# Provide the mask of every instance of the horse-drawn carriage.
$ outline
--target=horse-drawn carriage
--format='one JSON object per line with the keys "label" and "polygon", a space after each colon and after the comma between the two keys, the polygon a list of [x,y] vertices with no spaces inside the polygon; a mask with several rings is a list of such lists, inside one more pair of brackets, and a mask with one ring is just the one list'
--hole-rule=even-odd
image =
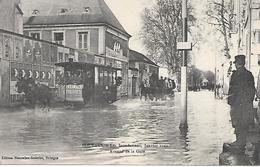
{"label": "horse-drawn carriage", "polygon": [[154,73],[150,76],[149,80],[147,79],[141,82],[140,88],[141,92],[140,98],[141,100],[143,96],[144,97],[146,101],[148,99],[152,100],[156,100],[157,101],[158,99],[165,100],[166,98],[166,96],[173,97],[174,97],[174,90],[176,86],[174,80],[168,79],[168,80],[161,78],[162,79],[158,79],[157,75]]}
{"label": "horse-drawn carriage", "polygon": [[107,67],[97,68],[97,65],[81,62],[74,62],[70,60],[69,62],[63,62],[54,64],[57,66],[55,74],[55,88],[52,89],[47,86],[40,83],[35,80],[36,79],[25,77],[27,78],[20,78],[16,85],[18,89],[18,93],[24,93],[27,101],[32,104],[39,103],[43,104],[45,106],[50,105],[50,101],[57,100],[56,102],[61,101],[76,103],[91,103],[95,102],[102,103],[111,103],[119,99],[117,91],[122,82],[122,78],[117,74],[117,70],[112,68]]}

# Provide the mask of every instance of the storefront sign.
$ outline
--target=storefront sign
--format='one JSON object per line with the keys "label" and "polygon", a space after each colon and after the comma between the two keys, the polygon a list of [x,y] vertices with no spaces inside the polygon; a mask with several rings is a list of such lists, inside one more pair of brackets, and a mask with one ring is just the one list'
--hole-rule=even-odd
{"label": "storefront sign", "polygon": [[126,57],[115,51],[107,47],[106,48],[106,57],[111,58],[122,61],[127,62],[127,57]]}
{"label": "storefront sign", "polygon": [[69,90],[79,90],[77,89],[82,90],[83,89],[83,85],[67,85],[66,89]]}

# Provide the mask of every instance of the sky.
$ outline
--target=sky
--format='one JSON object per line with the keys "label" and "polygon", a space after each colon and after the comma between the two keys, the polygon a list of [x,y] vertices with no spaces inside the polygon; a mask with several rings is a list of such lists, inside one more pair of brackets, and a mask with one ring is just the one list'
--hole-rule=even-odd
{"label": "sky", "polygon": [[[141,15],[142,12],[145,7],[150,7],[154,4],[154,0],[105,0],[105,1],[117,18],[128,33],[132,35],[131,40],[130,38],[129,44],[129,48],[145,54],[146,50],[141,40],[138,35],[140,31],[142,26]],[[209,33],[213,27],[211,27],[202,23],[203,28],[202,29],[203,31],[202,36],[207,40],[202,43],[201,41],[190,41],[193,42],[198,42],[197,47],[199,44],[199,50],[195,48],[192,52],[195,61],[195,65],[200,69],[205,70],[209,70],[214,71],[215,65],[215,56],[217,53],[215,42],[215,36]],[[206,0],[192,0],[196,12],[196,16],[199,20],[199,21],[203,19],[205,15],[204,16],[205,4]]]}
{"label": "sky", "polygon": [[127,32],[132,36],[129,42],[129,46],[131,50],[132,49],[142,53],[146,53],[145,47],[142,45],[142,41],[139,37],[139,33],[141,29],[142,25],[141,14],[145,7],[151,7],[152,4],[153,6],[153,0],[104,0],[115,15]]}

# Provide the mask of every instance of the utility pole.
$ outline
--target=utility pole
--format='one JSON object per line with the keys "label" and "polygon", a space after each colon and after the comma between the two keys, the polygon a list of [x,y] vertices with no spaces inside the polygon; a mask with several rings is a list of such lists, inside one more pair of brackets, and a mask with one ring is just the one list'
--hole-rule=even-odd
{"label": "utility pole", "polygon": [[[182,65],[181,70],[181,115],[180,113],[181,118],[180,123],[180,127],[179,125],[180,130],[184,130],[188,128],[187,119],[187,49],[183,49]],[[187,0],[182,0],[182,10],[183,28],[183,43],[187,42],[188,38],[187,21]]]}
{"label": "utility pole", "polygon": [[248,9],[249,13],[248,17],[249,21],[249,38],[248,49],[249,47],[248,51],[249,53],[248,52],[249,56],[248,65],[250,67],[248,68],[250,72],[251,68],[251,56],[252,52],[251,51],[252,39],[251,35],[252,37],[252,10],[251,6],[252,0],[250,0],[249,3],[248,8],[249,6],[249,11]]}

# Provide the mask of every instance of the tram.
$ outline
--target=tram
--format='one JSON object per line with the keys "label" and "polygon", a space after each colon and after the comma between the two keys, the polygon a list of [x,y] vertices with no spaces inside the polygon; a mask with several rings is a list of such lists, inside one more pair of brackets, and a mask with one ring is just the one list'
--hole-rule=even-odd
{"label": "tram", "polygon": [[[108,103],[112,103],[119,99],[117,91],[122,82],[122,77],[119,75],[117,70],[109,67],[96,68],[95,69],[96,65],[88,63],[82,62],[74,62],[72,58],[67,62],[62,62],[54,64],[58,67],[62,67],[64,69],[56,73],[56,79],[59,84],[63,88],[62,91],[64,91],[64,100],[68,102],[84,102],[85,104],[90,103],[101,103],[105,102]],[[102,76],[100,75],[102,72]]]}

